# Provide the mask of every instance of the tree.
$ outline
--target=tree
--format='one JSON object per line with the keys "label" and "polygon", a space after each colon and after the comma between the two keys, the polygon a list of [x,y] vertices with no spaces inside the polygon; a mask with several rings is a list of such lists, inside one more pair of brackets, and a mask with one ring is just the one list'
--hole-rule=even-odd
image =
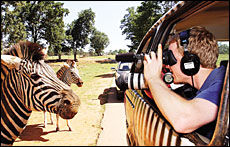
{"label": "tree", "polygon": [[65,32],[66,37],[65,40],[66,41],[68,46],[71,46],[72,50],[74,47],[74,41],[72,35],[73,28],[74,26],[74,22],[76,21],[72,21],[72,23],[68,24],[67,25],[67,30]]}
{"label": "tree", "polygon": [[45,16],[43,20],[42,27],[43,29],[44,27],[44,31],[41,32],[43,38],[48,42],[50,47],[51,47],[58,53],[59,57],[60,60],[61,58],[61,50],[64,42],[66,38],[64,27],[63,17],[67,15],[68,15],[69,11],[68,9],[61,8],[63,7],[63,3],[58,2],[56,3],[52,2],[46,3],[46,11],[44,12]]}
{"label": "tree", "polygon": [[92,10],[91,8],[89,9],[84,10],[79,13],[79,16],[77,20],[74,20],[73,24],[73,28],[70,30],[73,41],[74,53],[74,60],[76,60],[76,52],[77,48],[84,48],[88,43],[89,45],[89,39],[88,37],[91,32],[92,32],[94,23],[95,22],[94,17],[95,19],[95,14]]}
{"label": "tree", "polygon": [[229,54],[229,45],[225,44],[218,43],[219,49],[219,54]]}
{"label": "tree", "polygon": [[90,47],[92,47],[95,51],[95,52],[98,56],[102,54],[103,50],[109,45],[109,39],[107,35],[105,33],[98,31],[95,29],[92,34],[90,38]]}
{"label": "tree", "polygon": [[134,7],[129,7],[131,8],[127,8],[126,11],[128,11],[128,14],[125,14],[124,18],[121,21],[121,27],[120,25],[121,31],[123,28],[122,35],[126,34],[124,35],[126,35],[126,39],[130,39],[132,44],[127,46],[131,49],[129,50],[134,50],[136,49],[138,45],[138,41],[136,40],[134,32],[135,28],[135,20],[137,16],[136,17],[136,13]]}
{"label": "tree", "polygon": [[124,49],[119,49],[118,53],[120,54],[125,53],[126,53],[128,52]]}
{"label": "tree", "polygon": [[24,1],[1,1],[1,40],[1,50],[3,47],[3,38],[9,37],[7,38],[9,39],[5,41],[5,47],[9,47],[12,44],[16,43],[20,40],[25,40],[27,36],[26,31],[24,24],[20,18],[14,16],[18,16],[21,12],[21,8],[27,3]]}
{"label": "tree", "polygon": [[129,7],[131,8],[125,9],[129,12],[122,18],[120,27],[122,31],[122,35],[124,34],[126,35],[126,39],[130,39],[131,41],[131,45],[128,45],[128,46],[132,52],[138,48],[138,46],[142,40],[142,39],[147,32],[151,27],[164,13],[168,11],[168,9],[172,7],[176,2],[177,1],[145,1],[141,3],[141,6],[137,7],[137,10],[135,11],[134,7]]}
{"label": "tree", "polygon": [[9,44],[10,43],[15,43],[19,40],[26,39],[32,39],[30,40],[37,43],[41,43],[41,41],[45,40],[49,43],[50,47],[55,49],[60,50],[61,46],[60,46],[64,39],[65,35],[63,17],[69,13],[68,9],[63,9],[63,3],[51,1],[29,1],[11,2],[7,2],[3,1],[1,6],[3,9],[1,12],[1,17],[5,19],[1,24],[1,30],[3,30],[4,36],[8,36],[7,40]]}

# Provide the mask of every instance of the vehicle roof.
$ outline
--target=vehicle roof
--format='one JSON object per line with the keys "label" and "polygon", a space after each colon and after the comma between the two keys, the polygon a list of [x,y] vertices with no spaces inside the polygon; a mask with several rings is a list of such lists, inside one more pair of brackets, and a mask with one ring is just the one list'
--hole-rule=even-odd
{"label": "vehicle roof", "polygon": [[177,32],[178,31],[179,32],[188,28],[190,28],[193,26],[203,26],[208,30],[214,34],[215,34],[216,39],[222,41],[229,40],[229,1],[221,1],[223,2],[217,1],[219,2],[215,2],[203,10],[202,9],[200,10],[196,13],[191,16],[190,16],[178,23],[177,24],[175,28]]}
{"label": "vehicle roof", "polygon": [[[181,17],[181,21],[180,21],[176,24],[175,31],[178,32],[185,30],[192,27],[193,26],[203,26],[215,35],[217,41],[225,41],[229,40],[229,1],[180,1],[159,19],[150,29],[146,34],[145,36],[147,36],[151,34],[154,29],[158,27],[161,23],[172,16],[176,14],[179,17]],[[183,13],[180,13],[185,5],[186,8],[183,11]],[[190,7],[187,5],[192,5],[195,7]],[[189,10],[189,9],[194,9],[190,11]],[[184,11],[187,13],[189,14],[185,14]]]}

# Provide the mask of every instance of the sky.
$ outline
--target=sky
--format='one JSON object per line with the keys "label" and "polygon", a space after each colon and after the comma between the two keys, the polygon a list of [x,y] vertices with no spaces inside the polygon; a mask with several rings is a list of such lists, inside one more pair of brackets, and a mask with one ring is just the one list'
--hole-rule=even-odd
{"label": "sky", "polygon": [[[127,35],[122,35],[122,31],[120,28],[121,22],[120,22],[127,13],[126,9],[129,7],[133,7],[137,8],[137,6],[140,6],[142,1],[57,1],[64,3],[63,8],[68,8],[70,12],[65,18],[64,16],[64,21],[65,25],[69,24],[73,21],[78,18],[78,15],[80,11],[91,8],[92,10],[95,14],[95,23],[94,25],[98,31],[105,33],[108,36],[110,43],[107,48],[105,48],[104,52],[110,52],[108,51],[113,50],[126,49],[128,52],[128,48],[127,45],[130,45],[131,42],[129,40],[125,40],[126,36]],[[88,46],[90,45],[86,46],[86,50],[90,47]]]}

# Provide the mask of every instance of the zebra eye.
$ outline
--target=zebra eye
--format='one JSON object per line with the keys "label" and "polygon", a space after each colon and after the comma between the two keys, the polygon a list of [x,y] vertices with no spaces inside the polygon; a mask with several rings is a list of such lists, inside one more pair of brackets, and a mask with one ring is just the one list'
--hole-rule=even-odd
{"label": "zebra eye", "polygon": [[34,80],[35,80],[35,81],[39,79],[41,77],[39,75],[34,73],[33,75],[32,73],[30,77]]}

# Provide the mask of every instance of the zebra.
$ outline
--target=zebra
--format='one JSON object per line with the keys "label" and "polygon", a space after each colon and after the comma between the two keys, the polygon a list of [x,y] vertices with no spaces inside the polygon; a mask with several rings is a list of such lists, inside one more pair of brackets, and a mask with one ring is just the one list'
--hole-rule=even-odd
{"label": "zebra", "polygon": [[[83,82],[79,74],[79,72],[76,66],[76,62],[73,60],[67,60],[63,65],[56,73],[58,78],[69,86],[71,86],[72,83],[76,84],[78,87],[82,87],[83,83]],[[48,126],[47,125],[47,116],[45,110],[44,112],[44,127]],[[56,126],[56,131],[59,131],[59,117],[57,113],[56,116],[57,121]],[[69,131],[73,131],[72,130],[70,126],[69,120],[66,120]],[[53,120],[51,112],[50,115],[51,124],[53,124]]]}
{"label": "zebra", "polygon": [[13,145],[14,141],[21,133],[25,127],[30,116],[33,111],[46,111],[58,114],[64,119],[72,119],[78,112],[81,102],[79,98],[68,85],[67,85],[59,79],[57,77],[53,69],[43,61],[46,56],[47,50],[43,49],[40,45],[27,41],[21,41],[8,49],[3,51],[1,58],[1,145]]}

